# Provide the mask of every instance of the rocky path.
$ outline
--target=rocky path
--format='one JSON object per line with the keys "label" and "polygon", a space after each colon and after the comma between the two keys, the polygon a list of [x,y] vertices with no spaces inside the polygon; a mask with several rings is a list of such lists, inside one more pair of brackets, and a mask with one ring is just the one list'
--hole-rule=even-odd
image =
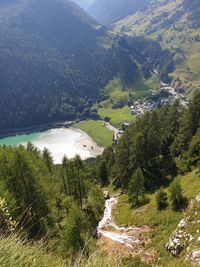
{"label": "rocky path", "polygon": [[107,199],[105,205],[105,209],[103,218],[100,222],[97,229],[97,233],[99,237],[103,236],[108,238],[117,243],[122,244],[132,249],[134,245],[140,243],[140,240],[136,237],[129,233],[140,231],[140,228],[132,227],[122,227],[118,226],[113,222],[112,218],[112,214],[113,206],[117,204],[117,198],[111,197],[113,198]]}
{"label": "rocky path", "polygon": [[110,199],[106,200],[105,204],[105,208],[104,215],[98,226],[97,231],[98,236],[102,246],[108,253],[112,252],[119,255],[123,256],[134,255],[138,255],[143,257],[144,261],[150,262],[155,255],[154,251],[147,251],[146,246],[149,242],[148,234],[150,230],[147,226],[140,227],[128,226],[120,226],[115,223],[112,217],[112,212],[114,207],[117,203],[117,197],[111,197]]}

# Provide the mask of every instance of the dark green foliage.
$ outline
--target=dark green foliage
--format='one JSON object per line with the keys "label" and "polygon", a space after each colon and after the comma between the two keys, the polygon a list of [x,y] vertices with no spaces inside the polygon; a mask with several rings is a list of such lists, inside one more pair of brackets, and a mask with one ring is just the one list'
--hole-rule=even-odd
{"label": "dark green foliage", "polygon": [[158,190],[158,191],[156,195],[156,201],[157,209],[161,210],[166,208],[168,204],[167,201],[168,199],[167,194],[162,187]]}
{"label": "dark green foliage", "polygon": [[131,52],[131,53],[141,66],[141,68],[145,78],[149,78],[151,75],[151,71],[155,70],[153,69],[158,69],[160,77],[162,81],[169,82],[169,80],[168,73],[173,72],[173,71],[175,67],[174,63],[173,58],[169,50],[162,50],[161,46],[158,42],[138,36],[139,37],[123,37],[119,39],[119,41],[120,45],[126,49]]}
{"label": "dark green foliage", "polygon": [[200,157],[199,159],[200,151],[200,129],[198,129],[196,133],[192,138],[189,146],[188,157],[192,165],[196,165],[199,166],[200,164]]}
{"label": "dark green foliage", "polygon": [[183,196],[182,188],[179,180],[178,179],[174,179],[174,180],[171,185],[170,190],[171,195],[172,207],[175,210],[180,210],[183,206],[183,205],[185,202],[185,198]]}
{"label": "dark green foliage", "polygon": [[133,207],[138,207],[142,204],[144,203],[145,198],[144,194],[145,190],[144,185],[144,177],[141,170],[139,169],[137,169],[133,175],[129,184],[128,191],[128,193],[129,199]]}
{"label": "dark green foliage", "polygon": [[99,221],[101,220],[104,209],[104,204],[105,202],[103,194],[101,188],[97,185],[92,187],[88,194],[87,205],[86,211],[90,222],[90,227],[93,229],[95,229]]}
{"label": "dark green foliage", "polygon": [[42,156],[50,172],[52,171],[53,165],[53,159],[50,153],[47,148],[44,148],[43,153],[42,151]]}
{"label": "dark green foliage", "polygon": [[104,160],[100,163],[98,176],[100,181],[100,182],[103,186],[108,184],[108,172],[106,164],[106,163]]}
{"label": "dark green foliage", "polygon": [[63,193],[67,196],[67,195],[72,196],[74,200],[79,206],[82,210],[83,204],[83,200],[85,197],[85,187],[84,178],[83,165],[81,160],[79,156],[76,156],[73,160],[69,160],[65,157],[64,156],[61,169],[62,185],[62,189]]}
{"label": "dark green foliage", "polygon": [[70,210],[66,219],[64,219],[63,224],[62,232],[64,236],[63,235],[63,240],[62,249],[65,254],[68,249],[68,253],[69,255],[73,255],[75,256],[83,247],[85,242],[84,238],[86,238],[83,233],[87,233],[88,227],[88,221],[86,215],[81,211],[75,205],[70,208]]}
{"label": "dark green foliage", "polygon": [[[45,190],[42,185],[42,181],[45,176],[44,172],[45,168],[42,170],[35,160],[35,155],[31,156],[23,147],[20,147],[16,149],[5,148],[1,149],[0,154],[1,162],[0,166],[1,174],[1,182],[4,189],[1,193],[1,197],[5,197],[14,218],[18,220],[21,226],[28,230],[31,236],[35,236],[46,232],[46,224],[48,220],[49,209],[45,197]],[[13,201],[15,204],[13,207]]]}
{"label": "dark green foliage", "polygon": [[172,153],[175,157],[188,150],[189,144],[193,136],[196,134],[198,129],[200,125],[200,94],[199,94],[194,97],[194,100],[190,103],[188,108],[183,112],[179,118],[179,124],[180,126],[178,135],[176,137],[172,146]]}
{"label": "dark green foliage", "polygon": [[[21,146],[16,148],[4,147],[0,147],[0,197],[6,200],[11,217],[18,222],[18,230],[25,231],[29,238],[47,237],[54,243],[53,248],[65,257],[69,256],[74,256],[85,244],[87,238],[93,236],[97,225],[102,216],[104,207],[104,197],[99,185],[97,185],[98,177],[91,177],[86,163],[81,160],[79,156],[70,160],[65,157],[63,159],[62,165],[59,166],[53,165],[52,156],[46,148],[42,153],[35,148],[31,143],[28,143],[27,149]],[[84,252],[88,252],[89,247]]]}
{"label": "dark green foliage", "polygon": [[[157,43],[143,39],[138,43],[136,38],[129,46],[131,50],[127,46],[126,41],[122,42],[107,33],[105,28],[100,26],[72,2],[68,1],[44,0],[33,0],[27,1],[15,0],[20,3],[16,8],[15,3],[9,5],[5,11],[5,6],[0,6],[0,17],[6,18],[1,21],[0,36],[1,40],[0,49],[0,71],[1,75],[0,90],[0,130],[5,130],[30,126],[51,122],[92,117],[96,116],[95,112],[91,110],[93,103],[101,100],[105,97],[103,89],[110,80],[117,76],[123,81],[124,85],[131,86],[138,76],[138,67],[136,63],[138,59],[145,73],[155,68],[166,69],[171,66],[171,55],[166,56],[166,54]],[[109,48],[104,48],[103,43]]]}
{"label": "dark green foliage", "polygon": [[116,147],[116,151],[114,155],[114,162],[110,176],[114,184],[118,187],[126,188],[127,189],[132,175],[139,167],[143,174],[145,182],[145,190],[151,191],[156,189],[161,186],[169,183],[171,178],[175,177],[177,172],[184,173],[190,170],[193,165],[198,165],[200,160],[199,145],[199,131],[200,95],[196,95],[187,108],[181,108],[176,101],[172,106],[166,105],[159,109],[146,114],[142,117],[138,117],[134,123],[128,128],[120,140],[119,144]]}

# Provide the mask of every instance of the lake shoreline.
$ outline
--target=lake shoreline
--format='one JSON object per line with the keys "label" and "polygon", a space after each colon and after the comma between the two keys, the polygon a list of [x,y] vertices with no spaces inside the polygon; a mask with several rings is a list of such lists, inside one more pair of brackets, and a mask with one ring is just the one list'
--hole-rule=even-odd
{"label": "lake shoreline", "polygon": [[0,130],[0,139],[2,139],[8,137],[17,136],[15,135],[31,134],[37,132],[43,132],[52,129],[59,128],[63,127],[68,128],[74,124],[75,123],[80,121],[78,120],[73,120],[75,121],[71,121],[55,122],[49,123],[27,127],[22,128],[10,129]]}
{"label": "lake shoreline", "polygon": [[82,130],[78,128],[74,128],[72,125],[72,127],[68,127],[78,132],[85,138],[84,140],[77,143],[76,146],[78,149],[82,149],[90,152],[90,153],[92,157],[96,157],[102,154],[104,150],[104,147],[99,145],[93,140],[91,136],[90,136],[85,132]]}
{"label": "lake shoreline", "polygon": [[[28,129],[29,134],[25,133],[18,135],[11,135],[11,137],[7,137],[0,139],[0,146],[4,146],[3,145],[15,147],[21,145],[26,147],[28,142],[30,142],[41,151],[46,147],[52,155],[55,164],[61,164],[63,156],[65,155],[69,158],[74,158],[77,154],[83,159],[94,158],[102,154],[104,150],[104,147],[99,146],[87,133],[68,124],[65,123],[63,128],[63,124],[61,125],[56,124],[54,128],[52,126],[49,130],[49,124],[45,129],[40,127],[35,129],[32,135]],[[29,129],[33,132],[33,128]]]}

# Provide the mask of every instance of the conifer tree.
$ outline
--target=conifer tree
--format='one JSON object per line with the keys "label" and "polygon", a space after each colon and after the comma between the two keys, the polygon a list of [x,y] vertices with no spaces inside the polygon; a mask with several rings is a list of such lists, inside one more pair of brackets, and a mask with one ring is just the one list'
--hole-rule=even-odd
{"label": "conifer tree", "polygon": [[144,199],[144,194],[145,190],[144,185],[144,177],[142,173],[141,169],[138,168],[133,175],[129,184],[128,193],[129,199],[133,207],[138,207],[143,203]]}
{"label": "conifer tree", "polygon": [[183,196],[182,189],[179,179],[176,178],[172,183],[170,189],[172,205],[172,207],[174,210],[178,210],[181,209],[182,206],[184,202],[184,198]]}

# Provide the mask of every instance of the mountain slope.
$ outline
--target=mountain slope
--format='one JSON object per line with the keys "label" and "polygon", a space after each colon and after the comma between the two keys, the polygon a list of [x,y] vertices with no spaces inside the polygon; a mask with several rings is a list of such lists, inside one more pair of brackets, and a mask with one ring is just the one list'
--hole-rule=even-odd
{"label": "mountain slope", "polygon": [[144,11],[133,14],[116,23],[115,30],[118,32],[134,35],[144,35],[159,41],[163,47],[170,49],[174,55],[176,65],[176,69],[172,76],[176,81],[177,88],[184,88],[189,95],[200,90],[200,77],[199,73],[200,69],[200,36],[200,21],[199,17],[200,7],[198,0],[179,0],[175,1],[169,0],[161,2],[157,0],[152,3],[150,8]]}
{"label": "mountain slope", "polygon": [[[1,2],[0,7],[0,71],[1,75],[0,82],[0,129],[32,126],[38,124],[63,120],[70,120],[79,117],[88,117],[91,113],[92,104],[105,96],[102,90],[107,83],[116,76],[123,80],[124,85],[131,85],[137,77],[140,70],[136,62],[143,57],[141,49],[136,47],[137,52],[132,56],[126,47],[126,40],[121,42],[107,33],[106,29],[99,25],[74,3],[66,0],[13,0],[8,2]],[[157,67],[159,60],[147,49],[153,63],[148,72]],[[156,42],[151,43],[152,47],[157,46]],[[162,58],[162,50],[159,46],[160,56]],[[146,46],[150,45],[147,41]]]}
{"label": "mountain slope", "polygon": [[81,7],[85,10],[86,10],[93,4],[95,0],[74,0],[74,2],[75,2]]}
{"label": "mountain slope", "polygon": [[145,0],[141,1],[135,0],[109,0],[111,1],[103,0],[97,0],[87,9],[88,13],[98,21],[103,24],[107,25],[117,21],[118,20],[123,18],[140,10],[147,8],[150,0]]}

